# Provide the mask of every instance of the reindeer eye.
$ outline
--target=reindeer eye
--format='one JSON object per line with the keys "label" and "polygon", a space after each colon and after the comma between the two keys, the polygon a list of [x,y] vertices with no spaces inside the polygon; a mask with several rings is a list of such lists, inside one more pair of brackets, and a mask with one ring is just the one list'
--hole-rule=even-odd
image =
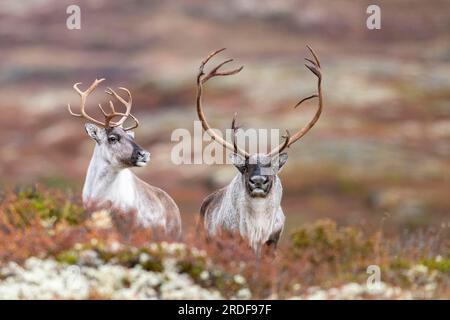
{"label": "reindeer eye", "polygon": [[119,137],[115,135],[110,135],[108,138],[108,142],[112,144],[117,142],[119,141]]}

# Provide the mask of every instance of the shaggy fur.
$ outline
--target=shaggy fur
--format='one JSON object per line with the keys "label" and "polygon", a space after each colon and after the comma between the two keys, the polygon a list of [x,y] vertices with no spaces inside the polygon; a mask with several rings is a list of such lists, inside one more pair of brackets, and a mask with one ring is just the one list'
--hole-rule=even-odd
{"label": "shaggy fur", "polygon": [[[149,160],[150,154],[134,143],[133,135],[131,135],[120,128],[108,129],[99,128],[91,124],[87,124],[86,129],[90,137],[96,141],[95,149],[88,169],[83,191],[83,202],[86,207],[93,205],[103,207],[110,206],[114,209],[124,212],[135,212],[138,224],[142,226],[165,230],[168,234],[179,237],[181,233],[181,220],[179,210],[173,199],[164,191],[148,184],[135,176],[129,168],[133,166],[144,166]],[[114,143],[110,141],[113,136],[117,136]]]}
{"label": "shaggy fur", "polygon": [[[238,168],[239,172],[234,178],[228,186],[213,193],[204,200],[200,211],[204,226],[209,236],[214,236],[219,230],[224,230],[238,233],[242,236],[247,239],[251,247],[257,252],[259,252],[263,244],[272,245],[276,246],[284,226],[285,217],[281,207],[282,187],[280,180],[277,175],[277,173],[288,158],[284,156],[282,162],[277,159],[272,159],[260,161],[265,155],[254,155],[245,163],[240,164],[235,161],[235,166]],[[248,186],[248,182],[252,176],[248,174],[255,171],[252,166],[258,165],[258,175],[265,169],[270,170],[272,174],[270,175],[268,183],[269,187],[265,196],[254,196]],[[265,168],[261,163],[268,163],[269,167]]]}

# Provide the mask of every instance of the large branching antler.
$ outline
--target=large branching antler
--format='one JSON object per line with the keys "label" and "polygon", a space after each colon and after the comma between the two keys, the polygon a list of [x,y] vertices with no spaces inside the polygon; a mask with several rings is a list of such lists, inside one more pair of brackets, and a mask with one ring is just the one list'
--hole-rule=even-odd
{"label": "large branching antler", "polygon": [[[80,113],[76,113],[72,111],[70,104],[68,104],[68,109],[71,115],[77,117],[84,118],[89,121],[103,127],[108,128],[123,126],[124,122],[130,117],[134,120],[135,124],[133,126],[123,129],[126,131],[131,130],[138,127],[139,123],[136,117],[131,114],[132,98],[130,91],[128,89],[121,87],[119,89],[126,92],[128,96],[128,100],[126,100],[109,87],[107,88],[106,93],[114,97],[126,107],[126,112],[117,112],[112,101],[110,99],[109,104],[111,110],[108,114],[99,103],[98,106],[105,118],[104,122],[97,120],[89,115],[86,111],[86,104],[87,98],[96,88],[99,84],[105,80],[104,78],[101,79],[97,79],[92,83],[90,87],[83,91],[79,88],[80,83],[76,83],[73,87],[80,96],[81,98]],[[119,121],[115,122],[111,121],[117,117],[121,117]]]}
{"label": "large branching antler", "polygon": [[217,76],[224,76],[233,75],[239,73],[243,68],[243,66],[235,69],[224,71],[220,71],[220,68],[224,65],[234,60],[232,59],[226,60],[215,67],[209,72],[205,74],[204,69],[205,66],[212,57],[225,50],[225,48],[214,51],[209,54],[202,62],[200,66],[199,71],[197,78],[197,113],[200,121],[201,121],[203,129],[211,136],[211,138],[219,143],[224,147],[234,152],[238,153],[247,158],[249,157],[249,154],[244,150],[240,148],[236,145],[235,140],[233,140],[233,144],[229,143],[214,131],[208,123],[204,114],[202,103],[203,84],[207,82],[210,79]]}
{"label": "large branching antler", "polygon": [[322,88],[321,84],[322,80],[320,61],[317,55],[312,48],[308,45],[307,47],[311,53],[314,59],[314,60],[307,58],[304,59],[311,64],[304,64],[313,74],[317,76],[318,80],[318,89],[317,93],[302,99],[293,107],[296,108],[302,104],[303,102],[314,98],[318,98],[318,108],[312,120],[301,129],[299,130],[293,135],[289,137],[289,133],[287,136],[284,136],[285,140],[282,144],[271,150],[268,155],[272,156],[278,153],[281,153],[284,149],[289,147],[305,135],[315,124],[318,120],[321,114],[323,105]]}

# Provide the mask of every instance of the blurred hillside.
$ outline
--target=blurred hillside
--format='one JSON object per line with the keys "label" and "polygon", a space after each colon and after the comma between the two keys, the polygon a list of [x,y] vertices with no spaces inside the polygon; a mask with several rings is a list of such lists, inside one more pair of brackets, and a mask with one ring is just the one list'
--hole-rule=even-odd
{"label": "blurred hillside", "polygon": [[[414,227],[433,224],[449,223],[450,157],[450,1],[425,2],[416,0],[378,1],[382,12],[382,30],[368,31],[365,25],[368,1],[237,1],[93,1],[28,0],[24,1],[0,1],[0,185],[13,186],[37,182],[80,190],[94,144],[84,133],[83,122],[70,116],[66,108],[67,103],[78,104],[78,98],[71,86],[76,82],[91,83],[95,78],[106,77],[108,87],[126,86],[133,92],[135,113],[142,122],[136,133],[137,141],[152,153],[152,161],[147,168],[136,170],[137,174],[152,184],[167,190],[179,204],[186,222],[196,214],[202,199],[211,191],[226,184],[236,172],[231,166],[183,165],[176,166],[170,162],[170,133],[177,128],[192,129],[195,118],[195,78],[200,60],[213,49],[228,47],[222,57],[232,57],[246,68],[239,75],[226,79],[219,79],[207,87],[206,108],[212,124],[223,129],[228,127],[234,112],[239,111],[240,122],[246,127],[295,129],[307,122],[314,112],[314,103],[294,111],[290,106],[315,89],[315,78],[302,66],[308,43],[320,55],[324,77],[325,111],[316,127],[289,151],[290,159],[281,175],[285,191],[283,203],[289,230],[303,222],[328,217],[342,223],[358,223],[377,227],[384,221],[384,225]],[[82,30],[66,29],[66,6],[77,3],[81,8]],[[105,98],[99,89],[90,104]]]}

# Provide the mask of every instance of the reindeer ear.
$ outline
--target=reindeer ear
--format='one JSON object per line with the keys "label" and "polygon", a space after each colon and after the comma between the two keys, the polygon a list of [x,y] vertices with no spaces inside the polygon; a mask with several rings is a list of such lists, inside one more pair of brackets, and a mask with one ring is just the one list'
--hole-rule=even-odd
{"label": "reindeer ear", "polygon": [[135,137],[135,132],[133,131],[127,131],[127,133],[133,140]]}
{"label": "reindeer ear", "polygon": [[272,158],[272,167],[275,174],[281,171],[281,169],[287,161],[288,159],[288,154],[286,153],[282,153],[277,155]]}
{"label": "reindeer ear", "polygon": [[85,129],[87,133],[93,140],[99,144],[100,144],[101,140],[100,137],[101,133],[101,129],[95,125],[90,123],[86,123],[85,125]]}
{"label": "reindeer ear", "polygon": [[230,155],[230,159],[234,166],[242,173],[246,172],[245,171],[246,166],[246,162],[245,158],[235,153],[231,153]]}

